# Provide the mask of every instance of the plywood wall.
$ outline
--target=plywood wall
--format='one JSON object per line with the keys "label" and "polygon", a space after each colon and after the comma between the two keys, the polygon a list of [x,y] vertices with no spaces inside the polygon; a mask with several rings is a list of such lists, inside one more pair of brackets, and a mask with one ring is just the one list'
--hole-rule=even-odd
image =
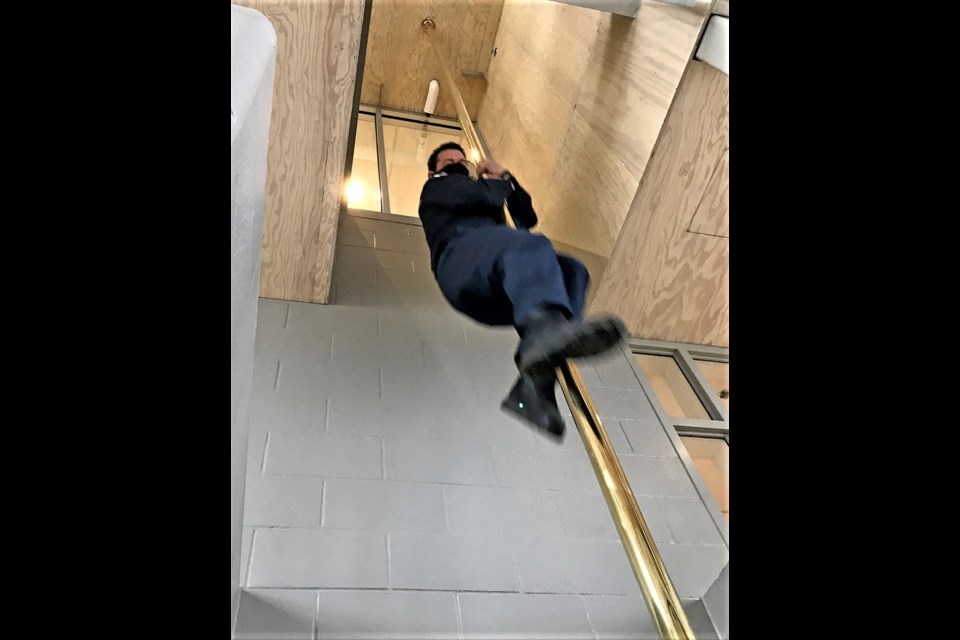
{"label": "plywood wall", "polygon": [[277,34],[276,76],[270,135],[261,269],[260,296],[269,298],[324,303],[328,301],[336,234],[358,62],[364,9],[364,0],[232,0],[238,4],[259,10],[272,22]]}
{"label": "plywood wall", "polygon": [[542,221],[540,230],[556,240],[596,256],[610,256],[683,73],[707,17],[710,2],[698,0],[690,6],[645,0],[635,19],[542,0],[505,0],[495,44],[498,54],[490,63],[488,88],[477,121],[495,158],[513,171],[529,190]]}
{"label": "plywood wall", "polygon": [[[495,45],[498,53],[490,63],[488,89],[479,113],[478,124],[494,158],[515,173],[529,193],[544,225],[555,215],[547,203],[552,197],[552,190],[557,189],[569,197],[574,197],[574,185],[555,185],[554,180],[556,165],[562,161],[561,152],[566,140],[602,13],[541,0],[531,2],[505,1]],[[552,234],[556,240],[567,240]]]}
{"label": "plywood wall", "polygon": [[486,80],[461,75],[461,71],[486,73],[504,0],[374,0],[361,91],[362,103],[421,113],[425,102],[430,80],[435,79],[442,83],[434,116],[457,117],[449,91],[442,86],[443,80],[426,36],[420,28],[422,20],[429,17],[435,21],[437,38],[448,56],[448,67],[457,79],[458,88],[474,120],[486,89]]}
{"label": "plywood wall", "polygon": [[728,347],[728,258],[729,254],[728,191],[728,76],[703,62],[692,61],[681,83],[652,158],[649,162],[618,241],[590,305],[590,311],[613,311],[623,316],[632,335],[645,338]]}
{"label": "plywood wall", "polygon": [[[590,267],[593,283],[588,295],[588,310],[623,314],[633,335],[648,338],[727,346],[728,166],[726,136],[726,75],[691,59],[713,3],[703,0],[687,3],[644,1],[635,20],[543,0],[505,0],[496,41],[497,53],[488,71],[489,85],[477,120],[493,155],[525,184],[541,217],[540,229],[561,249],[582,258]],[[666,128],[669,112],[674,128]],[[681,78],[689,85],[680,92]],[[703,138],[696,143],[684,135]]]}

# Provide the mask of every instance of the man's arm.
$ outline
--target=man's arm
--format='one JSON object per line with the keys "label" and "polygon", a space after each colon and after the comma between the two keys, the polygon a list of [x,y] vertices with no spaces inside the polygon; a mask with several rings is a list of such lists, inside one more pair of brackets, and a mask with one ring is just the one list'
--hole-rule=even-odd
{"label": "man's arm", "polygon": [[539,220],[533,208],[530,196],[521,186],[514,176],[500,165],[491,159],[487,158],[481,161],[477,166],[478,175],[503,180],[509,180],[512,190],[506,201],[511,216],[518,227],[529,229],[533,228]]}

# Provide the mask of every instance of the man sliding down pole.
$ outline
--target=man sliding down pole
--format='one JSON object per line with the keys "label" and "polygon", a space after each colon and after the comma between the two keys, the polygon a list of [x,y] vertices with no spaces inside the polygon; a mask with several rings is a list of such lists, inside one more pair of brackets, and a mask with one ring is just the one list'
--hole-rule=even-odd
{"label": "man sliding down pole", "polygon": [[[545,235],[529,232],[538,220],[529,195],[511,174],[491,159],[482,160],[477,167],[478,180],[471,179],[463,147],[450,141],[435,149],[427,161],[429,178],[421,191],[419,213],[431,254],[431,266],[442,294],[456,310],[483,324],[494,326],[513,325],[521,337],[514,357],[520,374],[500,408],[560,442],[566,428],[557,406],[554,389],[556,368],[567,359],[598,355],[617,346],[626,333],[626,326],[618,316],[608,315],[581,318],[590,276],[584,264],[573,257],[557,253]],[[518,228],[506,226],[503,208],[506,203]]]}

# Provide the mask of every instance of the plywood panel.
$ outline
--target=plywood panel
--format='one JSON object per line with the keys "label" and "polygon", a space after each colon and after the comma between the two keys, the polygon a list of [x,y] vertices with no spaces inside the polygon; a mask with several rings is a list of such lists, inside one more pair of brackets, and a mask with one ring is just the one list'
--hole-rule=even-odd
{"label": "plywood panel", "polygon": [[725,149],[719,160],[718,165],[706,189],[703,198],[688,229],[692,232],[729,238],[729,221],[728,217],[729,209],[729,149]]}
{"label": "plywood panel", "polygon": [[487,113],[501,113],[495,118],[480,119],[479,124],[485,135],[493,157],[504,166],[511,169],[529,192],[544,199],[554,170],[554,165],[560,156],[564,135],[503,135],[515,131],[533,131],[545,126],[554,131],[566,132],[573,109],[571,97],[560,92],[560,83],[551,83],[551,77],[539,71],[535,61],[529,57],[512,35],[508,33],[499,36],[498,48],[503,47],[493,65],[502,65],[498,75],[499,89],[496,94],[489,93],[485,101],[492,104]]}
{"label": "plywood panel", "polygon": [[376,0],[373,5],[360,101],[369,104],[379,104],[384,107],[419,112],[423,109],[430,79],[441,81],[441,88],[434,114],[439,116],[457,117],[449,89],[443,87],[442,76],[426,36],[419,27],[423,19],[429,17],[435,21],[437,39],[448,57],[448,67],[457,79],[458,89],[469,108],[478,109],[486,84],[483,80],[471,79],[461,76],[461,70],[484,71],[488,63],[492,40],[496,32],[503,0],[475,0],[455,2],[440,0]]}
{"label": "plywood panel", "polygon": [[476,121],[479,115],[489,84],[486,76],[490,63],[493,58],[492,52],[495,45],[495,41],[499,26],[503,4],[503,0],[498,0],[489,6],[484,34],[477,52],[476,63],[469,69],[484,74],[483,78],[467,78],[467,82],[470,87],[470,93],[469,98],[464,94],[464,100],[472,119]]}
{"label": "plywood panel", "polygon": [[576,101],[576,111],[552,182],[561,187],[545,214],[547,234],[602,256],[610,256],[673,97],[706,15],[706,4],[694,8],[662,3],[643,3],[635,20],[603,13]]}
{"label": "plywood panel", "polygon": [[496,40],[497,54],[490,63],[488,89],[477,121],[494,158],[514,173],[531,195],[542,220],[546,220],[546,207],[556,187],[555,166],[564,156],[563,148],[583,74],[587,64],[600,13],[541,0],[526,3],[509,0],[505,3]]}
{"label": "plywood panel", "polygon": [[[483,35],[472,70],[486,74],[489,68],[490,63],[493,58],[492,52],[500,24],[503,6],[503,0],[491,0],[487,12],[487,17]],[[476,113],[471,113],[472,116],[476,117]]]}
{"label": "plywood panel", "polygon": [[635,20],[610,14],[605,14],[600,22],[592,55],[577,101],[577,110],[589,124],[596,139],[607,144],[615,155],[639,181],[641,175],[662,127],[663,122],[707,15],[707,4],[702,4],[697,11],[686,6],[655,2],[644,2]]}
{"label": "plywood panel", "polygon": [[637,18],[631,19],[544,0],[505,0],[496,42],[498,54],[491,62],[488,87],[478,121],[494,157],[514,171],[533,196],[541,219],[540,230],[555,239],[606,259],[611,254],[676,89],[707,16],[710,2],[699,0],[691,7],[657,2],[642,3]]}
{"label": "plywood panel", "polygon": [[604,257],[610,256],[637,189],[638,180],[617,157],[606,143],[596,138],[594,131],[579,113],[574,112],[551,182],[551,187],[545,195],[547,213],[540,229],[550,237]]}
{"label": "plywood panel", "polygon": [[356,74],[363,14],[363,0],[234,0],[239,4],[257,9],[270,19],[277,33],[277,55],[275,89],[268,155],[267,190],[262,252],[260,296],[272,298],[326,303],[328,295],[343,175]]}
{"label": "plywood panel", "polygon": [[329,21],[330,27],[329,34],[331,41],[340,36],[342,49],[333,51],[319,62],[327,67],[327,81],[323,86],[322,109],[322,121],[328,123],[324,128],[326,151],[323,175],[323,193],[315,244],[316,252],[312,302],[327,303],[329,299],[335,250],[336,233],[339,214],[343,203],[343,179],[357,74],[357,68],[364,10],[363,0],[342,0],[335,2],[328,0],[334,8],[339,4],[342,8],[338,17]]}
{"label": "plywood panel", "polygon": [[689,232],[688,228],[726,149],[728,122],[728,76],[699,61],[691,61],[668,116],[654,155],[646,170],[622,231],[591,306],[591,311],[612,311],[623,315],[631,334],[645,338],[728,346],[728,314],[727,277],[728,239]]}
{"label": "plywood panel", "polygon": [[[685,232],[665,252],[659,265],[657,276],[649,289],[652,294],[647,304],[642,305],[636,320],[627,322],[631,333],[644,338],[728,347],[729,287],[728,275],[729,239]],[[635,301],[647,292],[634,291]]]}
{"label": "plywood panel", "polygon": [[510,35],[526,54],[529,63],[523,70],[541,75],[556,85],[555,91],[574,103],[588,63],[602,13],[558,4],[545,0],[508,1],[504,6],[495,45],[498,53],[490,62],[492,77],[494,64],[506,62],[502,54],[509,55],[513,46],[503,41],[502,35]]}

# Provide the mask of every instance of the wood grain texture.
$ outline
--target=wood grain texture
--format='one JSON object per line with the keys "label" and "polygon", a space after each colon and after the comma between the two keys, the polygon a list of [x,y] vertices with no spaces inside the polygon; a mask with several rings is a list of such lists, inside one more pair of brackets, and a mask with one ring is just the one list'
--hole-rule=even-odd
{"label": "wood grain texture", "polygon": [[729,149],[725,149],[720,158],[689,228],[690,232],[729,238]]}
{"label": "wood grain texture", "polygon": [[555,186],[546,192],[546,214],[540,230],[550,237],[604,257],[609,257],[637,190],[638,180],[629,170],[608,145],[594,136],[594,130],[579,113],[574,111],[552,178]]}
{"label": "wood grain texture", "polygon": [[718,169],[728,146],[728,76],[699,61],[691,61],[671,107],[653,157],[648,165],[614,250],[590,307],[590,311],[611,311],[623,316],[631,334],[638,337],[728,347],[728,239],[690,232],[689,228]]}
{"label": "wood grain texture", "polygon": [[420,27],[422,20],[429,17],[435,21],[438,40],[449,58],[449,70],[455,75],[458,89],[474,119],[487,86],[485,80],[468,78],[461,75],[461,70],[485,71],[489,62],[491,48],[499,21],[503,0],[475,0],[452,2],[448,0],[374,0],[361,91],[362,103],[398,109],[422,113],[430,80],[436,79],[442,83],[434,115],[448,117],[457,117],[449,89],[445,88],[437,63],[429,48],[429,42]]}
{"label": "wood grain texture", "polygon": [[497,36],[497,56],[492,59],[488,74],[490,85],[477,119],[492,154],[502,165],[511,169],[532,196],[542,220],[546,220],[545,208],[554,188],[555,165],[562,156],[561,152],[574,110],[577,95],[590,54],[590,49],[601,13],[539,0],[535,2],[517,2],[510,0],[505,3]]}
{"label": "wood grain texture", "polygon": [[267,189],[263,236],[260,295],[268,298],[326,303],[328,298],[341,193],[363,17],[363,0],[234,0],[239,4],[261,11],[271,22],[277,32],[277,56],[274,98],[268,154]]}
{"label": "wood grain texture", "polygon": [[551,82],[558,83],[557,92],[574,103],[587,66],[602,13],[554,3],[547,0],[508,0],[504,5],[495,45],[498,51],[497,55],[490,60],[490,73],[492,77],[494,65],[507,63],[514,47],[505,43],[501,48],[501,35],[510,35],[526,56],[526,71],[539,74]]}
{"label": "wood grain texture", "polygon": [[542,202],[549,192],[550,183],[564,140],[560,135],[528,136],[516,135],[518,130],[529,130],[547,126],[554,131],[566,131],[573,113],[573,102],[558,91],[559,84],[551,84],[549,75],[537,70],[537,61],[531,59],[510,34],[499,36],[504,50],[492,65],[503,65],[498,77],[500,88],[496,93],[488,93],[485,102],[494,102],[493,109],[507,114],[503,120],[481,124],[493,156],[504,166],[514,171],[527,190]]}
{"label": "wood grain texture", "polygon": [[708,14],[710,1],[700,0],[690,7],[658,2],[643,2],[635,20],[543,0],[505,0],[496,45],[499,53],[490,64],[489,85],[478,121],[495,159],[512,168],[534,197],[540,199],[541,230],[554,239],[604,257],[610,256],[683,72]]}
{"label": "wood grain texture", "polygon": [[[484,33],[477,51],[476,63],[469,69],[486,74],[489,68],[490,63],[493,58],[492,52],[499,27],[503,4],[503,0],[497,0],[489,5]],[[481,79],[467,78],[467,82],[470,87],[470,97],[463,96],[470,114],[475,122],[478,116],[489,85],[486,75]]]}
{"label": "wood grain texture", "polygon": [[605,15],[600,22],[591,58],[577,101],[577,110],[590,126],[595,137],[609,146],[620,161],[639,179],[659,134],[665,117],[707,16],[705,4],[696,10],[680,5],[649,2],[643,4],[635,20],[615,15]]}

